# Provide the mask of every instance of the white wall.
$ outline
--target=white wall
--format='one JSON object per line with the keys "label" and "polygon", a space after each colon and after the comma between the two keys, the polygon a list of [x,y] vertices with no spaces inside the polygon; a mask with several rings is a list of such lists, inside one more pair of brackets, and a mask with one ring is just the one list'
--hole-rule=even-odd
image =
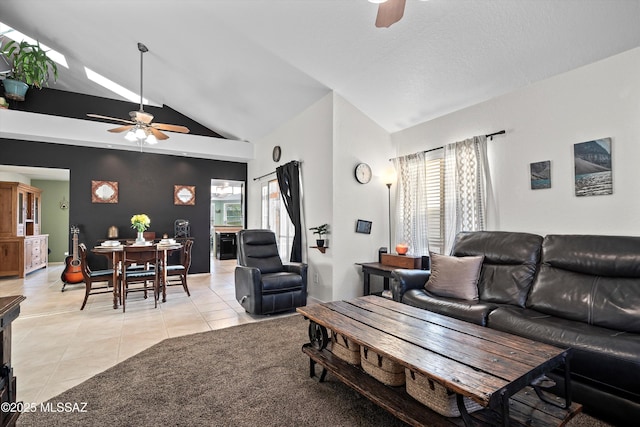
{"label": "white wall", "polygon": [[[557,76],[483,103],[416,126],[391,135],[400,155],[407,154],[461,140],[474,135],[485,134],[504,129],[507,133],[488,142],[488,148],[496,210],[489,219],[488,229],[531,232],[540,234],[567,233],[640,235],[640,195],[638,191],[640,176],[640,47],[624,53]],[[574,191],[573,144],[605,137],[612,137],[613,194],[604,196],[576,197]],[[550,160],[552,188],[543,190],[530,190],[529,163]]]}
{"label": "white wall", "polygon": [[[368,262],[377,261],[379,247],[388,245],[388,190],[383,179],[385,174],[392,168],[389,159],[395,155],[390,136],[387,132],[336,93],[334,98],[333,179],[333,219],[332,224],[333,278],[333,300],[350,299],[362,295],[363,290],[361,268],[355,262]],[[366,163],[372,168],[373,178],[368,184],[360,184],[355,180],[354,171],[357,164],[362,162]],[[357,219],[373,221],[371,234],[354,233]]]}
{"label": "white wall", "polygon": [[[255,144],[255,159],[248,164],[248,228],[260,228],[260,183],[252,178],[273,171],[278,165],[293,160],[302,160],[304,232],[307,240],[304,244],[303,255],[309,265],[308,287],[310,296],[322,301],[349,298],[362,295],[362,276],[356,262],[369,262],[377,260],[377,251],[380,246],[388,246],[388,216],[387,189],[381,178],[390,168],[388,159],[394,155],[389,134],[337,94],[330,93],[298,116]],[[327,237],[327,251],[323,254],[309,247],[315,245],[315,236],[307,228],[328,222],[330,233]],[[353,169],[359,162],[367,162],[371,167],[374,175],[371,183],[363,185],[356,182]],[[355,233],[356,219],[365,219],[373,222],[372,233],[368,235]],[[276,165],[271,159],[271,151],[276,144],[282,147],[282,160]]]}
{"label": "white wall", "polygon": [[[247,194],[248,228],[261,228],[260,184],[265,180],[253,181],[253,178],[275,171],[275,167],[293,160],[302,161],[301,170],[303,189],[303,212],[305,237],[315,244],[315,237],[307,229],[312,226],[328,223],[332,225],[333,200],[332,195],[332,180],[333,94],[330,93],[296,117],[265,137],[255,143],[255,160],[248,163],[248,190]],[[330,248],[324,255],[314,249],[309,249],[310,243],[303,240],[303,258],[309,262],[308,289],[309,295],[323,301],[331,300],[332,290],[332,265],[333,253]],[[272,150],[277,144],[282,148],[282,156],[279,163],[272,162]],[[274,174],[264,179],[276,179]],[[329,236],[330,242],[333,236]]]}
{"label": "white wall", "polygon": [[20,174],[12,172],[4,172],[0,171],[0,181],[13,182],[19,182],[27,185],[31,185],[31,181],[30,178]]}
{"label": "white wall", "polygon": [[[253,178],[275,170],[276,166],[292,160],[301,160],[304,192],[305,237],[303,257],[309,262],[309,296],[323,301],[351,298],[362,294],[362,276],[356,263],[376,260],[378,247],[388,246],[388,193],[382,177],[390,170],[389,158],[435,147],[472,136],[505,129],[507,133],[488,142],[494,200],[488,229],[534,232],[539,234],[558,233],[587,233],[640,235],[640,198],[638,194],[640,147],[640,48],[633,50],[529,86],[520,90],[390,135],[339,95],[331,93],[266,137],[255,143],[255,159],[248,164],[248,227],[260,228],[260,183]],[[610,136],[613,142],[614,195],[576,198],[573,185],[573,144]],[[529,163],[551,159],[552,169],[552,189],[530,190]],[[329,222],[328,248],[325,254],[310,248],[316,238],[307,228]],[[374,178],[364,186],[355,181],[353,171],[358,162],[366,162],[372,167]],[[355,234],[356,219],[373,220],[372,235]],[[282,157],[278,165],[270,159],[274,145],[282,146]]]}

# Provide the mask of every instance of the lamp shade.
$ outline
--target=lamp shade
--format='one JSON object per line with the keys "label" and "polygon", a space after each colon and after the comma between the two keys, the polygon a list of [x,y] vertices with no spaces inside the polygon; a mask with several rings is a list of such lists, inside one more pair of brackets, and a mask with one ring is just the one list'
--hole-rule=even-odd
{"label": "lamp shade", "polygon": [[156,137],[152,134],[148,134],[145,140],[145,141],[147,144],[154,145],[158,143],[158,141]]}

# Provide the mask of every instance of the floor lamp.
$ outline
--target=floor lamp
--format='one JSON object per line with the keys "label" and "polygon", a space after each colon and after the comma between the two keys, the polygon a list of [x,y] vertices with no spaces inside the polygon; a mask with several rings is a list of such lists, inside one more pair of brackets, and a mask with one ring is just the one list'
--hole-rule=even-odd
{"label": "floor lamp", "polygon": [[391,192],[390,194],[392,182],[387,182],[386,185],[388,189],[388,199],[389,219],[389,246],[388,253],[392,253],[391,240],[391,221],[392,223],[391,216]]}

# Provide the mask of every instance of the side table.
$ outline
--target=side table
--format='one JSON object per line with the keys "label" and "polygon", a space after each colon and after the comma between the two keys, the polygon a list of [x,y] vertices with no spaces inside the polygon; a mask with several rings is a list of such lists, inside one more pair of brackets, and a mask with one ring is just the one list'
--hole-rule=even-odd
{"label": "side table", "polygon": [[364,295],[370,295],[370,276],[375,275],[383,277],[383,282],[384,290],[389,290],[389,280],[393,271],[399,267],[397,267],[387,265],[377,262],[372,262],[368,263],[356,263],[361,266],[364,277]]}

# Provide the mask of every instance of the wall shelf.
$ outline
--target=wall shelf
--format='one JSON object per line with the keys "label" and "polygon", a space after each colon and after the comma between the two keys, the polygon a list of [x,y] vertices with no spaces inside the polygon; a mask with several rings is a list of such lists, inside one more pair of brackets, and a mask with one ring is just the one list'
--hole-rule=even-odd
{"label": "wall shelf", "polygon": [[315,248],[319,250],[320,252],[324,254],[327,248],[326,246],[324,247],[312,246],[309,248]]}

